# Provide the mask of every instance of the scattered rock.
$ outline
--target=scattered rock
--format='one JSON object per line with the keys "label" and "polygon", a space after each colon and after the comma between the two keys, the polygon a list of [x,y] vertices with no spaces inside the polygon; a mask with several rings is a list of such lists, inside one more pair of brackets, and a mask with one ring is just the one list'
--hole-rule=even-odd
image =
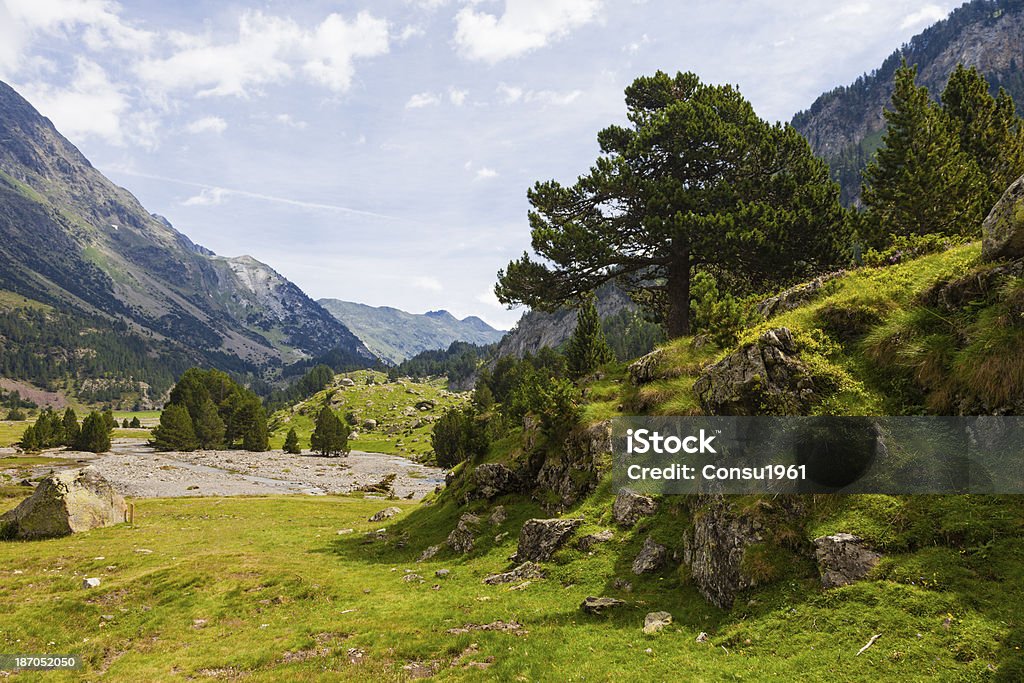
{"label": "scattered rock", "polygon": [[833,535],[820,537],[814,540],[816,557],[823,587],[830,588],[847,585],[864,579],[880,560],[882,556],[866,546],[859,537],[846,533],[839,533]]}
{"label": "scattered rock", "polygon": [[377,428],[378,424],[377,420],[373,419],[364,419],[362,423],[362,428],[366,431],[371,431]]}
{"label": "scattered rock", "polygon": [[1007,259],[1016,259],[1024,257],[1024,175],[1013,182],[991,210],[982,225],[982,259],[989,261]]}
{"label": "scattered rock", "polygon": [[607,597],[599,597],[587,596],[579,608],[589,614],[599,615],[609,609],[620,607],[626,605],[625,601],[619,599]]}
{"label": "scattered rock", "polygon": [[491,575],[483,579],[483,583],[490,585],[495,585],[520,581],[527,579],[542,579],[545,575],[541,567],[536,563],[527,561],[507,572]]}
{"label": "scattered rock", "polygon": [[96,468],[90,466],[79,470],[70,470],[52,474],[41,481],[30,497],[23,501],[15,508],[0,516],[0,538],[36,539],[58,537],[124,522],[127,506],[124,500],[100,474]]}
{"label": "scattered rock", "polygon": [[421,575],[414,573],[407,573],[402,577],[402,581],[407,583],[411,583],[415,582],[418,583],[422,583],[425,581]]}
{"label": "scattered rock", "polygon": [[452,550],[463,554],[472,551],[475,544],[475,531],[481,521],[479,517],[471,513],[464,513],[460,518],[455,529],[451,532],[447,538],[446,543]]}
{"label": "scattered rock", "polygon": [[82,586],[83,589],[87,589],[94,588],[100,586],[101,580],[95,577],[92,577],[83,579]]}
{"label": "scattered rock", "polygon": [[765,331],[757,341],[746,345],[707,368],[695,383],[693,389],[706,413],[712,415],[794,415],[807,414],[811,407],[820,399],[810,374],[798,357],[799,351],[789,329],[782,327]]}
{"label": "scattered rock", "polygon": [[695,637],[695,642],[700,643],[705,643],[709,641],[709,635],[705,632],[700,632],[696,638]]}
{"label": "scattered rock", "polygon": [[812,300],[822,293],[823,286],[830,281],[847,274],[843,270],[819,276],[808,282],[802,283],[764,300],[757,304],[757,312],[766,319],[794,309]]}
{"label": "scattered rock", "polygon": [[435,402],[426,398],[425,400],[418,401],[415,405],[416,410],[421,411],[429,411],[435,409]]}
{"label": "scattered rock", "polygon": [[390,473],[383,476],[382,479],[375,483],[367,484],[356,487],[354,490],[359,492],[380,494],[393,495],[394,491],[393,487],[394,482],[397,477],[396,473]]}
{"label": "scattered rock", "polygon": [[616,578],[613,582],[613,586],[617,589],[627,593],[631,593],[633,589],[632,583],[626,580],[620,578]]}
{"label": "scattered rock", "polygon": [[440,671],[442,663],[435,661],[422,662],[416,661],[404,665],[403,669],[406,673],[406,679],[413,680],[428,678],[432,677]]}
{"label": "scattered rock", "polygon": [[507,513],[504,506],[498,505],[500,506],[495,507],[488,519],[488,522],[493,526],[499,526],[507,520]]}
{"label": "scattered rock", "polygon": [[520,532],[518,549],[513,559],[520,562],[529,561],[547,561],[555,551],[563,545],[577,528],[584,522],[580,519],[555,519],[532,519],[525,522]]}
{"label": "scattered rock", "polygon": [[632,567],[633,574],[639,575],[656,570],[662,566],[665,560],[667,553],[666,546],[656,543],[651,537],[647,537],[640,552],[634,560]]}
{"label": "scattered rock", "polygon": [[643,632],[648,635],[658,633],[672,623],[672,616],[669,612],[660,611],[648,613],[645,617]]}
{"label": "scattered rock", "polygon": [[370,517],[367,521],[373,522],[377,522],[394,517],[402,512],[402,509],[398,507],[389,507],[379,511]]}
{"label": "scattered rock", "polygon": [[441,551],[443,547],[441,544],[430,546],[423,551],[418,560],[418,562],[423,562],[431,559],[437,555]]}
{"label": "scattered rock", "polygon": [[339,384],[345,387],[351,387],[355,385],[355,382],[351,378],[345,377],[340,379]]}
{"label": "scattered rock", "polygon": [[609,542],[614,539],[614,532],[611,530],[604,530],[593,534],[589,534],[578,539],[576,545],[581,551],[588,552],[592,549],[594,545]]}
{"label": "scattered rock", "polygon": [[450,570],[446,569],[439,569],[435,571],[435,576],[439,578],[447,578],[450,574]]}
{"label": "scattered rock", "polygon": [[486,624],[468,624],[463,627],[449,629],[445,632],[449,634],[458,635],[468,633],[474,631],[488,631],[507,632],[517,636],[524,636],[528,634],[528,630],[524,629],[522,624],[514,621],[508,622],[499,620]]}
{"label": "scattered rock", "polygon": [[612,511],[614,520],[622,527],[633,527],[641,518],[653,515],[657,510],[657,502],[651,497],[624,490],[617,494]]}
{"label": "scattered rock", "polygon": [[341,529],[337,531],[337,535],[346,535],[354,533],[355,530],[351,528],[347,528],[345,529]]}
{"label": "scattered rock", "polygon": [[192,624],[192,629],[200,629],[205,628],[208,623],[206,619],[199,618],[193,619]]}

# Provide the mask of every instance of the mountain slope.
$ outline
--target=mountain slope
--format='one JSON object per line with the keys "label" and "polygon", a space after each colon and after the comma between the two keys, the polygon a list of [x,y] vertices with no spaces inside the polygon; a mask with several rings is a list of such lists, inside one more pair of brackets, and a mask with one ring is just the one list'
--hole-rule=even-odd
{"label": "mountain slope", "polygon": [[414,314],[390,307],[376,307],[334,299],[320,299],[318,303],[345,325],[372,351],[382,358],[396,364],[423,351],[448,348],[453,341],[464,341],[481,345],[497,342],[504,336],[505,332],[493,328],[479,318],[472,316],[459,320],[445,310],[427,312],[423,314]]}
{"label": "mountain slope", "polygon": [[174,350],[193,361],[239,371],[263,371],[290,361],[340,347],[353,358],[369,364],[376,359],[356,337],[297,287],[265,265],[248,257],[229,259],[217,257],[179,233],[165,219],[148,213],[128,191],[111,183],[33,107],[6,84],[0,83],[0,288],[54,307],[59,313],[123,326],[145,344],[144,356]]}
{"label": "mountain slope", "polygon": [[977,67],[988,79],[993,88],[1005,87],[1020,107],[1024,102],[1024,57],[1021,50],[1024,40],[1024,0],[974,0],[953,11],[948,18],[927,29],[889,56],[877,70],[862,76],[849,86],[842,86],[822,95],[806,110],[795,115],[791,124],[809,140],[814,151],[829,163],[835,177],[841,184],[844,203],[853,203],[860,194],[860,172],[880,144],[885,123],[883,113],[892,95],[894,73],[903,59],[918,66],[918,82],[926,87],[937,98],[957,64]]}

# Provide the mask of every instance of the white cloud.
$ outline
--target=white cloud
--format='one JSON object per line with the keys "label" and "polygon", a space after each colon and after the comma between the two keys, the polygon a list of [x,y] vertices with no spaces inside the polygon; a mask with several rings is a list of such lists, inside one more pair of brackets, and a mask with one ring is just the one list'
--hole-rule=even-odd
{"label": "white cloud", "polygon": [[453,86],[448,89],[449,100],[456,106],[462,106],[465,102],[468,95],[468,90],[458,89]]}
{"label": "white cloud", "polygon": [[[122,123],[129,106],[128,100],[119,87],[110,82],[105,71],[97,63],[80,56],[75,62],[75,72],[69,87],[61,88],[42,83],[30,83],[19,88],[23,95],[45,116],[51,119],[61,133],[71,138],[99,137],[114,145],[122,145],[129,141],[140,141]],[[137,123],[143,123],[146,115],[140,114]]]}
{"label": "white cloud", "polygon": [[500,17],[486,12],[478,12],[471,6],[464,7],[456,15],[455,42],[464,56],[470,59],[494,63],[543,47],[551,41],[567,36],[572,30],[595,20],[600,6],[600,0],[506,0],[504,12]]}
{"label": "white cloud", "polygon": [[488,287],[475,297],[475,301],[496,308],[505,308],[503,304],[498,299],[494,292],[493,287]]}
{"label": "white cloud", "polygon": [[440,97],[433,93],[427,92],[412,95],[406,103],[405,107],[408,109],[414,109],[427,107],[436,105],[440,103]]}
{"label": "white cloud", "polygon": [[946,17],[947,12],[935,5],[928,5],[917,11],[906,16],[900,25],[900,29],[905,29],[929,25]]}
{"label": "white cloud", "polygon": [[246,97],[259,92],[261,87],[294,78],[301,72],[308,80],[337,92],[347,92],[354,75],[354,59],[381,55],[388,51],[388,22],[361,11],[352,22],[337,14],[331,14],[312,30],[305,30],[292,19],[276,17],[257,11],[247,11],[240,17],[237,40],[217,44],[211,37],[174,33],[169,40],[178,50],[168,57],[143,60],[136,68],[138,75],[151,86],[167,91],[195,89],[197,96],[231,96]]}
{"label": "white cloud", "polygon": [[215,116],[207,116],[189,123],[186,127],[186,131],[193,134],[210,133],[221,134],[227,127],[227,122],[222,118]]}
{"label": "white cloud", "polygon": [[443,285],[436,278],[429,276],[420,276],[413,278],[412,283],[414,288],[435,292],[439,292],[443,290]]}
{"label": "white cloud", "polygon": [[475,180],[486,180],[495,178],[499,175],[497,171],[488,167],[481,167],[476,171]]}
{"label": "white cloud", "polygon": [[396,38],[397,41],[403,43],[414,37],[419,37],[425,35],[425,31],[422,27],[415,25],[406,25]]}
{"label": "white cloud", "polygon": [[583,94],[581,90],[576,90],[561,92],[549,90],[525,90],[521,87],[500,83],[496,89],[504,104],[513,104],[518,102],[560,106],[571,104]]}
{"label": "white cloud", "polygon": [[214,206],[222,204],[230,191],[215,186],[214,188],[205,188],[201,190],[199,194],[188,198],[181,203],[185,206]]}
{"label": "white cloud", "polygon": [[298,129],[303,129],[307,127],[307,122],[303,120],[297,120],[289,114],[285,113],[275,116],[274,120],[285,126]]}

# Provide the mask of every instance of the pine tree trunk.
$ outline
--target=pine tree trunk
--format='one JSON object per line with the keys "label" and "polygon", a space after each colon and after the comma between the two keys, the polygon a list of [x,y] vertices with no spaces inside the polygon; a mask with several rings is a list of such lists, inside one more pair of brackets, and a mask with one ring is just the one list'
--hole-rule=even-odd
{"label": "pine tree trunk", "polygon": [[667,312],[666,329],[667,336],[671,339],[689,335],[690,331],[690,264],[689,253],[685,252],[681,259],[670,267],[666,285],[667,302],[668,308]]}

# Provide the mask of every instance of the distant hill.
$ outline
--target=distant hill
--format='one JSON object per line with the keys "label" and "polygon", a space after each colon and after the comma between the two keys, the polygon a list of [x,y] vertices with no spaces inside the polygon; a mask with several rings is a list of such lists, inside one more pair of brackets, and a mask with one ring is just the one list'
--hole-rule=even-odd
{"label": "distant hill", "polygon": [[928,87],[934,97],[938,97],[958,63],[976,67],[987,77],[994,91],[1003,86],[1013,97],[1020,111],[1024,102],[1024,0],[974,0],[953,11],[948,18],[933,25],[894,52],[876,70],[862,76],[849,86],[842,86],[822,95],[806,110],[794,115],[792,125],[807,137],[814,151],[829,163],[834,177],[841,183],[843,203],[853,204],[860,195],[860,172],[880,145],[885,125],[883,112],[891,99],[894,73],[903,59],[918,66],[918,82]]}
{"label": "distant hill", "polygon": [[0,291],[8,294],[0,297],[0,375],[45,384],[69,379],[106,400],[128,391],[160,393],[184,366],[203,364],[257,377],[271,377],[283,364],[339,348],[357,365],[368,366],[377,359],[347,328],[285,278],[252,257],[223,258],[191,242],[161,217],[151,214],[126,190],[109,181],[29,103],[8,86],[0,82]]}
{"label": "distant hill", "polygon": [[493,328],[478,317],[472,316],[459,320],[446,310],[431,311],[424,314],[414,314],[390,307],[376,307],[334,299],[321,299],[317,302],[352,331],[371,351],[383,359],[396,364],[424,351],[446,349],[455,341],[464,341],[479,345],[486,345],[499,341],[506,332]]}

